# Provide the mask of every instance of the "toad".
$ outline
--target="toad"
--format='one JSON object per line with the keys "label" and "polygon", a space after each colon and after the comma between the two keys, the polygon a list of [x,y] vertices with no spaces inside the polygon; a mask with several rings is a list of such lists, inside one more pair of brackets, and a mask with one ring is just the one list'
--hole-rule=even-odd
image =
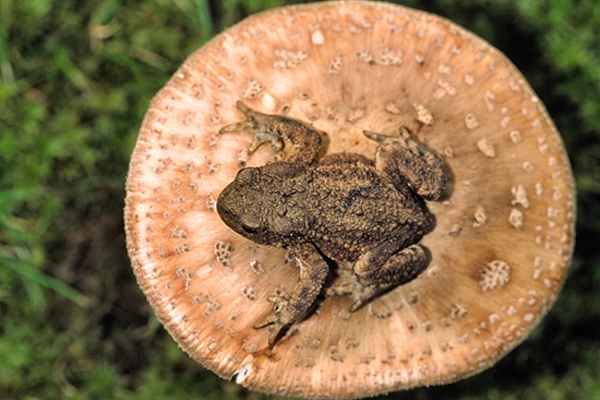
{"label": "toad", "polygon": [[417,242],[433,229],[434,219],[423,200],[440,200],[444,193],[447,177],[441,157],[417,141],[406,128],[401,128],[398,138],[365,131],[367,138],[380,142],[373,161],[359,154],[347,153],[330,154],[317,161],[317,155],[321,147],[321,135],[305,123],[283,116],[262,114],[237,101],[237,107],[246,117],[245,121],[223,127],[219,133],[246,131],[255,134],[248,153],[253,152],[264,143],[270,143],[275,151],[282,151],[285,139],[294,146],[295,152],[289,159],[259,167],[242,168],[234,180],[221,193],[217,202],[217,210],[220,217],[232,230],[258,244],[285,248],[296,261],[300,271],[299,279],[290,297],[273,296],[268,299],[274,304],[269,314],[253,326],[256,330],[273,324],[268,341],[272,347],[284,329],[306,315],[322,290],[330,268],[327,260],[350,262],[354,280],[325,290],[328,295],[349,295],[351,299],[350,311],[355,311],[377,296],[414,279],[425,269],[429,261],[427,251]]}

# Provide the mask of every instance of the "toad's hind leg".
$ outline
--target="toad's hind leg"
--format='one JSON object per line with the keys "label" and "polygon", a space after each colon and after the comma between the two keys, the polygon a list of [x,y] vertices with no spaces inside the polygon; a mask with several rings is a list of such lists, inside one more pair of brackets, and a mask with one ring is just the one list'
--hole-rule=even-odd
{"label": "toad's hind leg", "polygon": [[253,132],[254,136],[253,140],[248,149],[249,154],[253,153],[256,149],[264,143],[270,143],[274,151],[279,151],[283,149],[283,140],[288,140],[294,147],[295,153],[287,160],[291,162],[297,161],[309,164],[316,158],[321,146],[321,137],[319,133],[304,123],[284,116],[264,114],[251,109],[247,105],[240,101],[236,103],[238,109],[248,118],[244,121],[225,126],[219,130],[219,134],[243,131]]}
{"label": "toad's hind leg", "polygon": [[355,311],[362,307],[375,297],[388,291],[400,285],[405,284],[413,280],[425,269],[428,264],[428,257],[426,251],[422,246],[417,244],[405,248],[394,254],[381,265],[376,262],[373,258],[377,256],[377,251],[365,253],[354,265],[354,273],[358,279],[352,288],[346,285],[345,290],[350,289],[350,292],[344,293],[333,288],[328,291],[328,294],[347,294],[351,296],[351,302],[350,311]]}
{"label": "toad's hind leg", "polygon": [[367,137],[381,143],[375,156],[375,165],[378,170],[383,172],[392,178],[396,187],[408,184],[415,193],[428,200],[440,200],[444,194],[447,180],[447,174],[441,157],[436,153],[414,139],[407,128],[400,127],[400,137],[390,137],[367,131],[363,132]]}

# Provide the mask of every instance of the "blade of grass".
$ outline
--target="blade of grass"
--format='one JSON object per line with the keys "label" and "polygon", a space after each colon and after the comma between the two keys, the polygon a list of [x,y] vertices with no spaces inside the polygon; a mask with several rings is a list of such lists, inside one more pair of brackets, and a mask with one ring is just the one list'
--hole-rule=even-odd
{"label": "blade of grass", "polygon": [[204,42],[208,40],[214,36],[214,29],[210,13],[210,9],[207,0],[195,0],[195,4],[198,12],[198,18],[200,23],[200,27]]}
{"label": "blade of grass", "polygon": [[5,84],[9,85],[13,85],[15,81],[14,73],[12,65],[8,57],[8,28],[10,20],[5,16],[10,15],[12,3],[10,1],[5,5],[0,6],[0,75]]}
{"label": "blade of grass", "polygon": [[86,76],[85,75],[70,58],[67,51],[64,47],[60,47],[54,50],[54,58],[56,65],[60,68],[67,78],[74,86],[83,91],[88,90],[90,85]]}
{"label": "blade of grass", "polygon": [[8,257],[0,256],[0,266],[4,266],[14,271],[29,281],[34,282],[42,286],[55,292],[79,305],[83,305],[86,297],[71,287],[60,281],[43,273],[31,265],[27,263]]}

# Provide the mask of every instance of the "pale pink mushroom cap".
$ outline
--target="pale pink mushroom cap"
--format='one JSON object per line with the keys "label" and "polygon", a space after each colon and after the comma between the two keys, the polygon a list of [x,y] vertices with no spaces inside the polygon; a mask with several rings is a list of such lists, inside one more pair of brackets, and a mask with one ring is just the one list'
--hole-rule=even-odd
{"label": "pale pink mushroom cap", "polygon": [[[385,3],[359,1],[320,3],[282,8],[256,15],[232,27],[192,54],[152,101],[131,160],[125,212],[128,248],[138,282],[165,328],[189,355],[222,377],[263,392],[314,398],[356,398],[412,387],[453,382],[489,367],[523,340],[552,305],[566,277],[573,246],[575,202],[572,175],[562,141],[546,111],[521,74],[500,52],[469,32],[437,16]],[[311,316],[293,326],[272,348],[267,347],[268,329],[252,329],[252,325],[271,311],[267,296],[292,292],[299,274],[295,262],[286,262],[286,250],[256,245],[231,231],[215,212],[216,198],[243,165],[262,165],[279,158],[267,144],[250,157],[246,151],[252,138],[250,133],[216,135],[221,127],[245,119],[234,105],[240,99],[255,110],[298,118],[326,133],[326,153],[353,152],[372,158],[377,144],[362,136],[363,129],[393,135],[401,125],[409,127],[421,141],[443,155],[453,174],[448,200],[427,203],[438,223],[422,241],[433,257],[429,267],[416,279],[375,300],[355,313],[348,313],[349,297],[328,297]]]}

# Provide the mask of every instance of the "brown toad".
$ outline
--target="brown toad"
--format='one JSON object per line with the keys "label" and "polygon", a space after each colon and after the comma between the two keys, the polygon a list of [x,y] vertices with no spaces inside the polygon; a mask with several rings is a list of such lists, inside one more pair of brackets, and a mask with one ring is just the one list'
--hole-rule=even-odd
{"label": "brown toad", "polygon": [[443,195],[447,178],[441,158],[413,139],[407,130],[402,128],[399,137],[388,137],[365,131],[366,136],[379,142],[374,162],[361,155],[349,153],[330,154],[314,162],[322,143],[319,133],[304,123],[281,116],[258,113],[239,101],[236,107],[248,117],[245,121],[223,127],[219,133],[246,131],[253,132],[255,136],[249,148],[250,153],[268,141],[276,152],[283,148],[283,138],[293,144],[295,152],[287,161],[277,162],[260,167],[241,168],[234,181],[223,190],[217,201],[217,210],[222,220],[233,230],[256,243],[285,248],[296,260],[300,268],[300,278],[290,298],[269,297],[274,304],[269,315],[254,325],[256,329],[274,324],[268,342],[272,346],[282,330],[306,314],[322,289],[329,270],[327,259],[352,262],[356,282],[328,289],[327,294],[348,294],[352,299],[350,310],[355,311],[379,294],[412,280],[424,270],[428,263],[426,251],[418,243],[422,237],[433,229],[433,218],[422,199],[439,200]]}

